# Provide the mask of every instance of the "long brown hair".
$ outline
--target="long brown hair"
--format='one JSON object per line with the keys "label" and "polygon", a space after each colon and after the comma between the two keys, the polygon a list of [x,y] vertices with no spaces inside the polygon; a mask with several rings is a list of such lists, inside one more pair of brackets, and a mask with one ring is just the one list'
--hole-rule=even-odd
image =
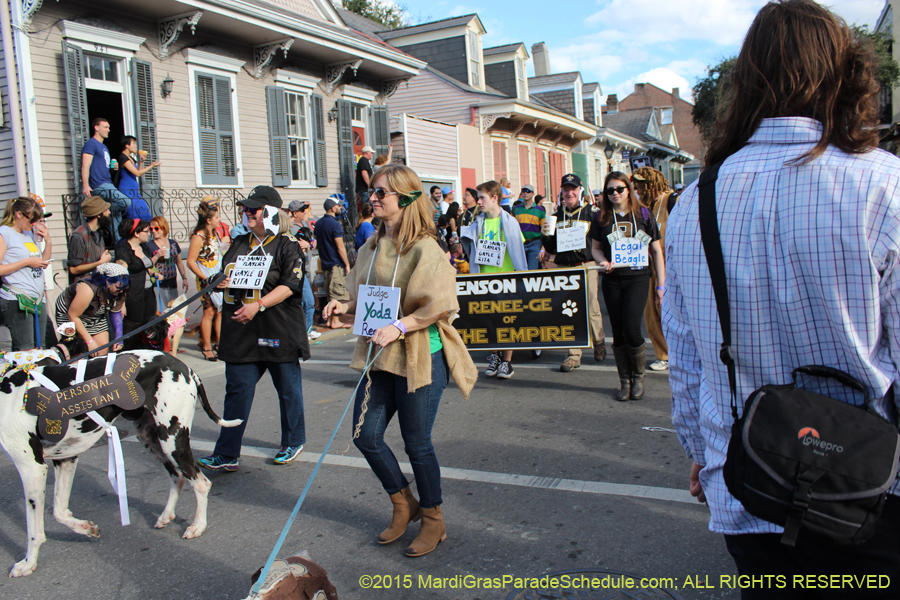
{"label": "long brown hair", "polygon": [[821,155],[830,143],[848,153],[863,153],[875,148],[879,134],[872,127],[878,122],[877,83],[874,77],[875,54],[871,44],[855,37],[843,20],[811,0],[779,0],[771,2],[760,10],[748,31],[723,98],[725,109],[717,125],[717,134],[711,143],[705,157],[706,166],[721,162],[744,146],[765,118],[784,117],[807,117],[819,121],[823,128],[821,140],[811,150],[800,157],[799,162],[806,163]]}
{"label": "long brown hair", "polygon": [[632,177],[632,181],[642,184],[643,193],[639,195],[641,200],[649,209],[654,210],[657,200],[662,200],[663,195],[670,189],[667,181],[662,173],[658,170],[651,167],[639,167],[634,173]]}
{"label": "long brown hair", "polygon": [[601,198],[599,219],[600,223],[605,224],[613,220],[613,215],[614,209],[606,190],[611,180],[616,180],[624,182],[628,189],[630,207],[635,219],[644,217],[639,212],[641,207],[644,205],[641,199],[635,192],[631,179],[627,174],[617,171],[612,171],[605,177]]}
{"label": "long brown hair", "polygon": [[[401,209],[401,217],[400,222],[392,237],[394,244],[400,254],[406,254],[419,239],[430,236],[436,240],[437,236],[433,218],[433,209],[431,205],[430,197],[426,197],[423,191],[423,185],[418,175],[411,169],[403,165],[395,165],[391,164],[380,168],[375,175],[373,182],[385,178],[390,189],[402,195],[421,194],[416,200]],[[386,224],[382,221],[373,237],[375,246],[386,233]]]}
{"label": "long brown hair", "polygon": [[22,196],[8,201],[1,221],[0,226],[12,226],[15,222],[15,213],[20,212],[30,220],[41,217],[43,213],[41,206],[36,201],[31,198]]}

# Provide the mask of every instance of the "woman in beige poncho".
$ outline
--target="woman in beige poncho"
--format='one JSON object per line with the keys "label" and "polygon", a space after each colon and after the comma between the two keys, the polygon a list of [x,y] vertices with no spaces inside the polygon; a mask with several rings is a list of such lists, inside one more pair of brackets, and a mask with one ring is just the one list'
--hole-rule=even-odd
{"label": "woman in beige poncho", "polygon": [[[432,551],[446,536],[441,507],[440,468],[432,444],[431,434],[440,400],[450,374],[466,398],[477,379],[477,371],[460,337],[449,321],[459,309],[456,296],[455,271],[438,245],[428,198],[422,196],[422,184],[415,172],[404,166],[393,165],[380,168],[373,182],[370,200],[381,224],[376,232],[359,250],[356,266],[346,280],[351,302],[331,301],[323,311],[323,319],[355,311],[360,285],[396,286],[401,292],[399,319],[373,332],[371,338],[360,337],[350,367],[363,370],[372,343],[372,356],[383,347],[369,374],[370,380],[357,394],[354,409],[355,443],[390,496],[393,504],[393,517],[389,527],[377,537],[380,544],[393,542],[404,534],[409,522],[422,519],[421,531],[406,551],[407,556],[421,556]],[[384,431],[396,413],[421,500],[416,501],[394,455],[384,441]]]}

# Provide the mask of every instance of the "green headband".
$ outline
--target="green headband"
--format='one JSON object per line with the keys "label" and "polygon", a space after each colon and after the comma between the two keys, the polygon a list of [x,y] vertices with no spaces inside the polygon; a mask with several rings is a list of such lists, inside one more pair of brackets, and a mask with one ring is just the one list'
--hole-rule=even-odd
{"label": "green headband", "polygon": [[407,195],[402,194],[398,194],[399,198],[398,206],[401,208],[405,207],[411,204],[421,196],[422,192],[420,191],[415,191]]}

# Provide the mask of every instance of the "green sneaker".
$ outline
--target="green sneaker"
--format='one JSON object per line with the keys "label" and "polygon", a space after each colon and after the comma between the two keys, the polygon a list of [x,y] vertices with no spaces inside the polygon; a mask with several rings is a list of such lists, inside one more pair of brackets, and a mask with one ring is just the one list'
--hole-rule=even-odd
{"label": "green sneaker", "polygon": [[235,458],[228,458],[221,455],[214,454],[197,460],[198,465],[206,469],[213,471],[219,471],[234,472],[239,469],[239,461]]}
{"label": "green sneaker", "polygon": [[287,464],[293,461],[303,451],[304,445],[298,446],[286,446],[281,448],[276,454],[274,458],[274,463],[277,465]]}

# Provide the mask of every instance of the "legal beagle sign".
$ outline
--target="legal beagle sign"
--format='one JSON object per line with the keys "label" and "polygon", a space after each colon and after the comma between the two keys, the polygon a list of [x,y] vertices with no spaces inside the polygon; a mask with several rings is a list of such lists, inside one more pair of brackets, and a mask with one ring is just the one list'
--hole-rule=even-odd
{"label": "legal beagle sign", "polygon": [[[140,370],[140,363],[135,356],[118,356],[111,375],[106,375],[54,391],[41,386],[30,388],[27,393],[25,407],[27,412],[38,417],[38,432],[40,437],[52,443],[58,442],[64,438],[67,431],[69,419],[113,404],[125,410],[133,410],[143,405],[145,397],[143,388],[134,381]],[[51,367],[44,367],[43,374],[55,384],[54,370],[58,370],[71,376],[71,369],[64,367]]]}

